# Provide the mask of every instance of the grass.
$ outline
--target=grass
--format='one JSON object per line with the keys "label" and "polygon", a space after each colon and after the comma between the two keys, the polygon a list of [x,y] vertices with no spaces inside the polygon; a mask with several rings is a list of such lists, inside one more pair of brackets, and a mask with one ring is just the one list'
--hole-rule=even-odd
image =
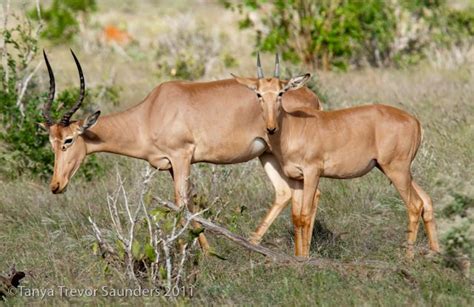
{"label": "grass", "polygon": [[[226,260],[202,256],[193,297],[179,297],[178,303],[186,304],[271,305],[415,305],[472,306],[472,281],[455,269],[446,266],[441,256],[433,259],[418,255],[413,262],[405,262],[403,247],[407,220],[404,205],[393,187],[381,173],[375,170],[363,178],[341,181],[325,179],[320,183],[322,193],[312,254],[340,261],[367,260],[383,261],[395,267],[395,272],[359,267],[344,269],[335,267],[319,269],[306,265],[275,265],[218,237],[209,236],[212,245]],[[145,162],[101,153],[100,160],[108,166],[106,176],[95,178],[90,183],[75,177],[65,195],[51,195],[46,182],[26,177],[10,182],[2,180],[0,187],[0,270],[6,270],[13,263],[32,274],[24,280],[28,288],[55,288],[62,286],[79,289],[108,287],[120,289],[131,285],[123,273],[109,268],[101,258],[93,253],[94,236],[87,218],[90,214],[101,228],[107,228],[110,222],[105,197],[115,186],[115,168],[127,179],[126,186],[131,192]],[[414,114],[421,120],[424,130],[424,141],[413,168],[415,178],[433,198],[440,240],[452,229],[467,222],[469,238],[473,238],[473,208],[463,204],[463,216],[443,214],[449,206],[458,205],[459,195],[469,200],[474,197],[473,181],[474,115],[474,78],[472,65],[453,70],[439,70],[424,65],[407,70],[367,70],[345,73],[318,73],[318,92],[325,94],[324,109],[332,109],[373,102],[382,102],[402,108]],[[220,211],[216,221],[237,233],[247,236],[256,227],[272,200],[271,186],[257,161],[228,166],[194,165],[193,180],[203,204],[213,203],[210,210],[213,215]],[[115,70],[117,77],[114,82],[122,88],[121,109],[140,101],[152,87],[160,82],[154,74],[155,59],[149,50],[132,47],[145,55],[130,60],[106,48],[97,53],[89,53],[78,46],[88,83],[110,78],[107,72]],[[207,15],[205,10],[197,10],[193,18],[224,23],[223,31],[230,37],[229,43],[236,51],[237,67],[235,72],[244,75],[254,75],[254,60],[247,51],[251,50],[249,34],[239,32],[214,5]],[[45,299],[17,296],[7,301],[8,306],[32,303],[40,305],[85,303],[95,305],[103,305],[112,303],[145,304],[171,302],[163,297],[49,297]],[[293,252],[291,219],[287,208],[265,236],[263,244],[289,254]],[[77,82],[75,69],[66,48],[58,47],[51,51],[59,86]],[[103,16],[129,17],[129,27],[137,32],[147,23],[140,19],[141,12],[124,5],[109,11]],[[154,179],[153,194],[165,199],[172,199],[172,187],[169,173],[161,173]],[[231,70],[217,65],[204,80],[227,76]],[[416,247],[420,251],[427,247],[426,237],[421,229]],[[179,2],[176,10],[170,8],[165,12],[171,16],[183,13],[183,4]],[[141,9],[144,15],[149,15],[152,5],[144,0]],[[151,35],[164,35],[161,31],[148,25]],[[99,21],[105,8],[100,7],[96,17]],[[105,111],[112,111],[113,107],[104,105]],[[270,56],[263,61],[268,64]]]}

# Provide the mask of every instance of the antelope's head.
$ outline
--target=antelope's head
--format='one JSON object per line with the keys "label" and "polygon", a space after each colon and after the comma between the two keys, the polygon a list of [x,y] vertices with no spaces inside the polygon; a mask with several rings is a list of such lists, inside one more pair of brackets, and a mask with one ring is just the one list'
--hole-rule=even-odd
{"label": "antelope's head", "polygon": [[100,111],[93,113],[84,120],[70,121],[71,117],[80,107],[85,95],[85,84],[82,69],[76,55],[71,51],[79,73],[80,83],[80,93],[76,102],[69,111],[66,112],[58,123],[54,122],[51,116],[51,106],[54,99],[55,91],[55,80],[53,72],[45,52],[43,51],[44,58],[47,66],[50,80],[50,86],[48,99],[45,104],[42,112],[45,122],[41,124],[49,133],[49,139],[55,156],[54,171],[50,186],[52,193],[57,194],[64,191],[70,179],[75,173],[83,161],[87,153],[86,145],[84,140],[81,136],[84,132],[95,124],[100,114]]}
{"label": "antelope's head", "polygon": [[246,86],[255,92],[262,109],[267,131],[271,135],[278,131],[279,127],[278,121],[282,108],[282,95],[288,91],[299,89],[304,86],[311,76],[309,73],[292,78],[288,81],[280,80],[279,57],[276,53],[274,76],[270,78],[265,78],[263,74],[263,70],[261,66],[259,54],[257,54],[257,79],[251,78],[243,78],[232,75],[239,83]]}

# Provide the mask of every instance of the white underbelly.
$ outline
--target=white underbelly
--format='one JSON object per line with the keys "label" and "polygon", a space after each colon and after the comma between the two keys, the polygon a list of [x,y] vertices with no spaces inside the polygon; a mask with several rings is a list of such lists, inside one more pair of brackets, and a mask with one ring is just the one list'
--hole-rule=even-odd
{"label": "white underbelly", "polygon": [[267,149],[267,145],[265,141],[264,140],[260,138],[257,138],[251,143],[250,148],[250,155],[256,157],[256,156],[260,156]]}
{"label": "white underbelly", "polygon": [[340,163],[330,164],[332,163],[325,163],[323,172],[322,176],[330,178],[343,179],[348,179],[360,177],[366,174],[376,165],[376,161],[374,159],[367,161],[356,161],[352,160],[353,162],[345,165]]}
{"label": "white underbelly", "polygon": [[229,164],[246,162],[255,158],[263,154],[268,148],[267,144],[262,138],[258,137],[247,143],[239,142],[231,142],[227,144],[216,144],[212,147],[202,146],[196,146],[192,160],[193,163],[200,162],[207,162],[219,164]]}

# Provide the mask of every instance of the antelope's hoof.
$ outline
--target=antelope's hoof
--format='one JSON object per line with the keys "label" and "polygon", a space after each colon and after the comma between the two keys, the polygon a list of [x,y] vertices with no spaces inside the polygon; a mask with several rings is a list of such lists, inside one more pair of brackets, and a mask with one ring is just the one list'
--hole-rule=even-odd
{"label": "antelope's hoof", "polygon": [[305,262],[309,260],[310,258],[309,256],[303,255],[305,256],[301,255],[296,255],[294,256],[296,260],[296,261],[301,262]]}
{"label": "antelope's hoof", "polygon": [[252,233],[249,238],[249,242],[255,245],[260,245],[260,244],[262,240],[262,238],[258,235],[256,233]]}
{"label": "antelope's hoof", "polygon": [[407,260],[412,261],[414,258],[414,251],[413,247],[409,248],[407,248],[405,257]]}
{"label": "antelope's hoof", "polygon": [[425,252],[424,250],[423,256],[428,259],[434,259],[438,258],[441,254],[440,251],[430,250],[426,250]]}

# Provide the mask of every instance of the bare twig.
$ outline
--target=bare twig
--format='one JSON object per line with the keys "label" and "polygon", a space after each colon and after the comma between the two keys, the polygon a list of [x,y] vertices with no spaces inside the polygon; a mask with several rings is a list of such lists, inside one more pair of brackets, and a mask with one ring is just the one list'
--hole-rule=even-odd
{"label": "bare twig", "polygon": [[[175,229],[173,229],[172,235],[166,240],[169,242],[170,242],[174,241],[182,235],[188,228],[190,223],[194,220],[196,220],[197,217],[207,211],[207,209],[205,209],[203,210],[193,214],[189,213],[186,209],[185,212],[185,217],[186,221],[182,228],[181,228],[177,234],[175,233]],[[175,221],[175,226],[176,224],[176,219]]]}
{"label": "bare twig", "polygon": [[[165,258],[165,263],[167,274],[167,285],[170,289],[171,285],[171,278],[172,270],[171,257],[169,248],[167,240],[162,240],[162,246]],[[161,228],[158,227],[158,223],[157,225],[158,229],[158,233],[160,237],[164,237],[164,235],[161,229]]]}
{"label": "bare twig", "polygon": [[89,215],[88,219],[92,226],[94,234],[98,242],[103,257],[110,263],[114,262],[113,261],[117,256],[114,250],[107,242],[102,239],[102,234],[100,230],[96,224]]}
{"label": "bare twig", "polygon": [[[7,44],[5,40],[5,36],[3,32],[2,34],[3,40],[2,61],[3,68],[4,72],[4,76],[5,75],[3,80],[4,82],[3,86],[5,91],[8,93],[9,89],[8,87],[9,77],[9,72],[7,54]],[[7,29],[8,23],[8,19],[10,8],[10,0],[6,0],[3,7],[3,27],[4,31],[8,31]]]}
{"label": "bare twig", "polygon": [[40,20],[42,19],[41,12],[40,0],[36,0],[36,8],[39,21]]}
{"label": "bare twig", "polygon": [[178,273],[177,271],[175,286],[178,287],[179,287],[179,285],[181,277],[183,271],[187,253],[186,254],[187,248],[187,244],[183,244],[185,245],[182,248],[182,254],[180,262],[178,268]]}
{"label": "bare twig", "polygon": [[33,76],[38,70],[42,64],[42,62],[39,62],[32,72],[28,75],[27,74],[26,78],[19,84],[20,88],[19,94],[17,100],[16,105],[19,109],[21,114],[24,118],[25,115],[24,113],[24,109],[25,105],[22,102],[22,100],[28,85],[30,81]]}
{"label": "bare twig", "polygon": [[119,189],[121,192],[124,199],[124,206],[127,213],[127,216],[130,223],[133,223],[134,219],[132,216],[129,206],[128,202],[128,198],[124,187],[124,179],[123,181],[120,174],[117,170],[117,178]]}
{"label": "bare twig", "polygon": [[122,227],[120,218],[118,214],[117,203],[119,190],[117,190],[114,195],[115,196],[107,195],[107,204],[109,211],[115,230],[116,233],[119,239],[120,240],[125,244],[126,240],[123,236],[123,229]]}
{"label": "bare twig", "polygon": [[139,200],[141,206],[144,213],[148,228],[150,239],[150,245],[153,246],[155,245],[153,233],[153,225],[152,223],[150,214],[149,214],[144,201],[145,194],[148,192],[149,184],[155,173],[149,166],[147,166],[143,174],[142,187]]}
{"label": "bare twig", "polygon": [[158,233],[157,228],[153,233],[153,241],[154,243],[153,248],[155,251],[156,257],[155,261],[151,264],[151,275],[153,282],[156,282],[158,278],[160,258],[161,254],[159,248],[159,243],[162,241],[158,240]]}

